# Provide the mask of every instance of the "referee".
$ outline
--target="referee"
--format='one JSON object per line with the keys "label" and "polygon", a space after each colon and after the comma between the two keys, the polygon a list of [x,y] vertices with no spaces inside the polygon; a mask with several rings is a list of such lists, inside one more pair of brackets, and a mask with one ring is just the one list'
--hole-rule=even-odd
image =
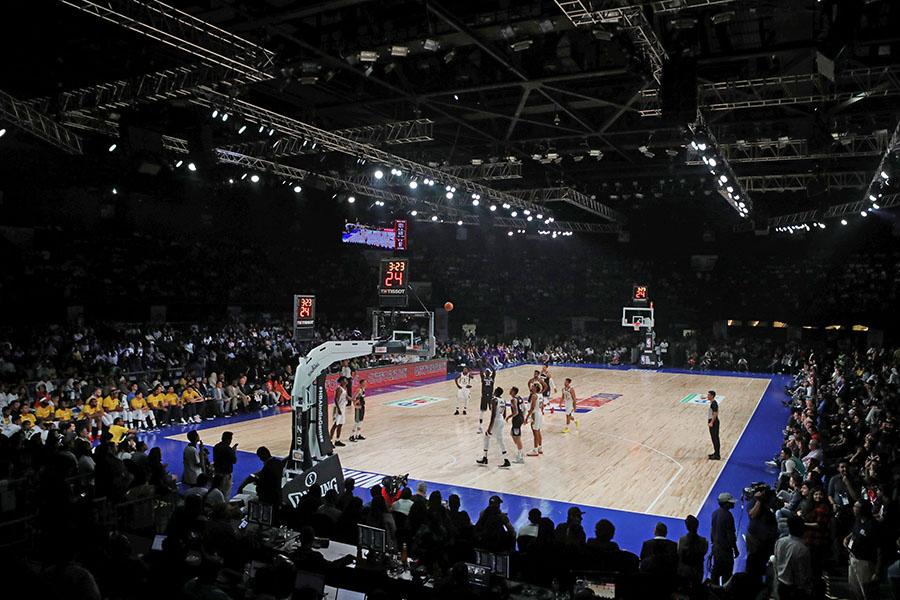
{"label": "referee", "polygon": [[708,424],[710,435],[714,450],[712,454],[708,455],[708,460],[720,460],[720,450],[719,429],[720,425],[718,412],[719,408],[716,399],[716,392],[711,390],[708,393],[709,402],[708,415]]}

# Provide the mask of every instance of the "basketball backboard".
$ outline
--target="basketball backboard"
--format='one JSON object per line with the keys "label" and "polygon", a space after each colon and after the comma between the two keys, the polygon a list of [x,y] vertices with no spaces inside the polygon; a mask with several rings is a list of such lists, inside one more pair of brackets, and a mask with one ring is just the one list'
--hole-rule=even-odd
{"label": "basketball backboard", "polygon": [[434,313],[429,311],[376,310],[372,312],[373,324],[373,338],[401,342],[406,346],[405,354],[427,358],[433,357],[436,352],[436,341],[434,335]]}
{"label": "basketball backboard", "polygon": [[654,308],[636,307],[623,307],[622,312],[622,327],[634,327],[637,325],[641,328],[651,328],[655,326],[654,312]]}

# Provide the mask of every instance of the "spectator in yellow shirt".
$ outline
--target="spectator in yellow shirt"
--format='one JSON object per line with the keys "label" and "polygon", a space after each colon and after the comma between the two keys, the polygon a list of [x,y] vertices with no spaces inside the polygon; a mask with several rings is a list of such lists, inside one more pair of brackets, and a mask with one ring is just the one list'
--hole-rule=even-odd
{"label": "spectator in yellow shirt", "polygon": [[199,423],[205,415],[204,406],[205,401],[195,387],[196,383],[192,378],[182,392],[181,399],[188,421],[194,423]]}
{"label": "spectator in yellow shirt", "polygon": [[102,407],[107,416],[104,419],[104,423],[108,426],[112,424],[116,418],[120,417],[124,420],[127,416],[123,409],[119,389],[113,388],[108,395],[103,400]]}
{"label": "spectator in yellow shirt", "polygon": [[92,439],[98,437],[100,429],[103,424],[104,411],[100,405],[96,396],[91,396],[82,408],[80,415],[81,419],[90,421],[92,435]]}
{"label": "spectator in yellow shirt", "polygon": [[136,430],[125,427],[123,419],[121,417],[117,417],[114,421],[112,425],[110,425],[108,430],[111,437],[111,441],[117,446],[126,436],[137,434]]}
{"label": "spectator in yellow shirt", "polygon": [[54,412],[54,407],[46,397],[43,397],[35,407],[34,412],[34,416],[45,420],[52,419]]}
{"label": "spectator in yellow shirt", "polygon": [[163,426],[167,425],[169,421],[168,416],[168,403],[167,401],[161,385],[158,385],[151,394],[147,397],[147,403],[154,414],[158,425]]}
{"label": "spectator in yellow shirt", "polygon": [[169,413],[168,417],[170,422],[180,422],[180,424],[187,424],[185,420],[182,406],[182,402],[175,390],[174,386],[169,386],[166,395],[166,399],[168,406]]}
{"label": "spectator in yellow shirt", "polygon": [[36,423],[36,418],[34,414],[30,412],[30,408],[26,405],[23,405],[20,410],[20,418],[22,426],[27,422],[32,426]]}
{"label": "spectator in yellow shirt", "polygon": [[132,420],[131,427],[137,425],[139,429],[144,429],[148,421],[152,429],[156,429],[157,422],[153,411],[149,408],[146,400],[145,400],[141,391],[136,391],[134,396],[131,401],[131,416]]}
{"label": "spectator in yellow shirt", "polygon": [[60,399],[59,407],[55,410],[54,417],[60,424],[72,422],[74,417],[73,412],[69,407],[68,409],[68,402],[64,399]]}

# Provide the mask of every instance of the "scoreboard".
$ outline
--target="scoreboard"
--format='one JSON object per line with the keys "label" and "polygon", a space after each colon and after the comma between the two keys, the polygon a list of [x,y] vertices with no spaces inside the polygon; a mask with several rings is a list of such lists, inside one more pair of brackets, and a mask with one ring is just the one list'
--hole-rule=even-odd
{"label": "scoreboard", "polygon": [[382,259],[381,264],[378,288],[379,303],[381,308],[402,308],[408,306],[408,285],[409,277],[408,260],[403,258],[393,259]]}
{"label": "scoreboard", "polygon": [[294,295],[293,325],[294,339],[298,340],[313,339],[314,335],[315,318],[316,310],[316,301],[314,295]]}

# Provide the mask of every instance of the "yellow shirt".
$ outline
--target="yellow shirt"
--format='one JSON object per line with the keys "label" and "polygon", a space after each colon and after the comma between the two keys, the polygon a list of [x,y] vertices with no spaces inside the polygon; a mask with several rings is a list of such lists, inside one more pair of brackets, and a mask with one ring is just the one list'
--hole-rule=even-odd
{"label": "yellow shirt", "polygon": [[103,409],[108,412],[113,411],[117,411],[120,407],[120,402],[118,398],[113,398],[112,396],[108,396],[103,399],[102,404]]}
{"label": "yellow shirt", "polygon": [[49,404],[46,407],[39,404],[34,410],[34,415],[38,418],[47,419],[52,417],[54,411],[54,407]]}
{"label": "yellow shirt", "polygon": [[73,411],[68,408],[62,409],[64,408],[60,408],[55,410],[55,418],[60,421],[71,421],[73,418]]}
{"label": "yellow shirt", "polygon": [[81,415],[86,416],[90,416],[97,413],[102,412],[102,408],[98,406],[92,407],[89,403],[85,403],[81,410]]}
{"label": "yellow shirt", "polygon": [[32,413],[27,413],[29,414],[25,414],[21,415],[21,422],[23,426],[26,421],[31,423],[32,427],[34,425],[36,421],[36,416]]}
{"label": "yellow shirt", "polygon": [[117,425],[111,425],[109,428],[109,432],[112,437],[112,442],[116,444],[122,441],[127,434],[129,430],[125,427]]}
{"label": "yellow shirt", "polygon": [[175,393],[166,393],[165,396],[167,403],[172,406],[178,405],[179,401],[178,395]]}
{"label": "yellow shirt", "polygon": [[162,406],[166,403],[166,399],[165,394],[162,393],[158,394],[150,394],[147,399],[147,403],[154,408],[158,408]]}
{"label": "yellow shirt", "polygon": [[196,402],[202,400],[198,392],[192,388],[188,388],[183,391],[181,397],[183,403],[189,403]]}
{"label": "yellow shirt", "polygon": [[131,409],[136,410],[146,408],[148,402],[144,398],[134,397],[131,401]]}

